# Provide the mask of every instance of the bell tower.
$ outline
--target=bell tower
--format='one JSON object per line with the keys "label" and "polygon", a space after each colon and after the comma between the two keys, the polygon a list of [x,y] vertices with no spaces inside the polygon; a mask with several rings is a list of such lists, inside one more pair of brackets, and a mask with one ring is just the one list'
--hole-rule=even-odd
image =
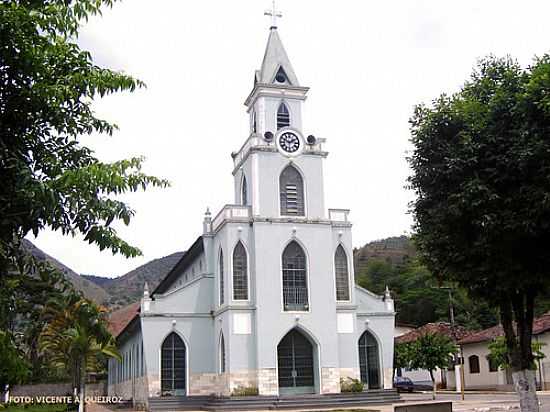
{"label": "bell tower", "polygon": [[325,219],[322,163],[327,154],[322,149],[321,145],[325,140],[306,133],[302,119],[302,110],[309,88],[301,85],[279,36],[276,19],[282,15],[273,8],[265,13],[273,18],[260,70],[255,70],[253,88],[244,103],[250,118],[250,135],[238,152],[233,153],[235,184],[235,204],[251,206],[253,216],[272,218]]}

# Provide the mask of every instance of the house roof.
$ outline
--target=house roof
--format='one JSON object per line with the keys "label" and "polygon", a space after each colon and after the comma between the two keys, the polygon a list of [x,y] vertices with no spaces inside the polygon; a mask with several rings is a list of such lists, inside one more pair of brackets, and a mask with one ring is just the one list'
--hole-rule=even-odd
{"label": "house roof", "polygon": [[428,334],[438,334],[446,336],[453,340],[453,341],[461,339],[469,333],[464,328],[460,326],[456,326],[454,332],[452,327],[449,323],[441,322],[436,323],[429,323],[413,330],[407,333],[395,338],[396,343],[408,343],[417,340],[421,336]]}
{"label": "house roof", "polygon": [[179,276],[199,255],[203,253],[204,249],[203,237],[199,236],[196,240],[191,246],[184,254],[182,257],[163,279],[151,294],[152,298],[156,293],[165,293],[169,288],[172,284]]}
{"label": "house roof", "polygon": [[[463,338],[459,342],[459,344],[463,345],[483,342],[490,341],[500,336],[504,336],[504,331],[502,325],[497,325],[471,334]],[[533,334],[536,335],[544,333],[550,330],[550,312],[549,312],[533,320]]]}
{"label": "house roof", "polygon": [[271,27],[266,48],[261,68],[256,74],[256,79],[259,83],[268,84],[272,83],[279,69],[282,68],[292,86],[299,86],[298,80],[282,43],[277,31],[276,27]]}
{"label": "house roof", "polygon": [[116,338],[123,332],[133,319],[139,316],[140,306],[140,302],[136,302],[121,308],[116,311],[112,312],[109,317],[109,324],[108,328],[112,335]]}

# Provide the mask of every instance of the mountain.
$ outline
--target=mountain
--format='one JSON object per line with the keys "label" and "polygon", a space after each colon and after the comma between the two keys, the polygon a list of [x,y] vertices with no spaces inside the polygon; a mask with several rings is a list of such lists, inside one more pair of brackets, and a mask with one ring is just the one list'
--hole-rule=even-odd
{"label": "mountain", "polygon": [[85,297],[101,304],[106,303],[109,298],[109,293],[101,287],[94,283],[82,277],[74,271],[40,249],[27,239],[23,239],[23,247],[39,260],[48,262],[53,266],[65,274],[66,278],[72,283],[75,288],[83,293]]}
{"label": "mountain", "polygon": [[405,236],[391,237],[370,242],[361,247],[354,250],[354,266],[356,274],[362,272],[365,268],[368,261],[373,260],[383,261],[392,265],[399,265],[407,262],[416,256],[416,250],[409,237]]}
{"label": "mountain", "polygon": [[153,260],[119,277],[109,278],[90,275],[80,275],[36,246],[29,240],[23,239],[23,247],[40,260],[48,262],[62,272],[77,290],[81,291],[86,298],[107,306],[114,310],[122,306],[138,301],[142,295],[144,283],[148,282],[151,291],[153,290],[181,258],[184,252],[177,252],[167,256]]}
{"label": "mountain", "polygon": [[112,278],[99,276],[82,274],[81,276],[87,280],[101,287],[103,287],[112,280]]}
{"label": "mountain", "polygon": [[144,283],[147,281],[151,292],[160,282],[182,257],[185,252],[177,252],[161,258],[155,259],[119,277],[110,279],[101,286],[109,291],[110,297],[107,303],[111,308],[117,308],[134,302],[140,299],[143,293]]}

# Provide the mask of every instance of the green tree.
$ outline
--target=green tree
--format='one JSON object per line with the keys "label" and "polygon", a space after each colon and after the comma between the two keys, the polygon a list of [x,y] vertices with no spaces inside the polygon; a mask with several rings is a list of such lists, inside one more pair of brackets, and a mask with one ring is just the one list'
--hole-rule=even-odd
{"label": "green tree", "polygon": [[515,384],[523,411],[538,411],[533,370],[532,329],[536,296],[549,292],[550,251],[547,247],[550,241],[550,62],[550,55],[537,58],[525,71],[513,59],[489,57],[481,60],[472,75],[459,92],[451,96],[442,95],[430,106],[418,105],[411,120],[412,141],[414,148],[409,160],[413,173],[409,181],[417,196],[411,207],[415,217],[416,244],[428,268],[441,279],[456,282],[467,290],[473,299],[483,299],[498,310],[504,330]]}
{"label": "green tree", "polygon": [[0,331],[0,393],[3,392],[6,385],[10,385],[19,384],[25,381],[30,372],[29,366],[23,355],[12,340],[12,335],[3,331]]}
{"label": "green tree", "polygon": [[457,351],[457,347],[448,337],[435,333],[427,333],[420,336],[416,341],[409,343],[410,347],[410,367],[413,369],[423,369],[428,370],[432,381],[433,389],[433,399],[435,399],[437,388],[435,380],[434,372],[437,368],[442,369],[446,369],[450,364]]}
{"label": "green tree", "polygon": [[[488,358],[495,366],[503,369],[507,369],[511,367],[510,357],[507,349],[505,337],[499,336],[492,341],[488,346],[489,352]],[[533,361],[534,363],[532,368],[536,370],[538,361],[544,359],[545,355],[542,350],[542,347],[545,346],[545,343],[537,341],[532,342]]]}
{"label": "green tree", "polygon": [[50,319],[40,337],[40,349],[48,353],[51,361],[58,368],[72,375],[74,387],[78,387],[80,400],[79,407],[80,412],[84,410],[86,372],[97,371],[99,357],[106,356],[121,359],[114,339],[108,330],[108,322],[106,309],[97,305],[92,302],[75,294],[65,299],[50,301],[46,309]]}
{"label": "green tree", "polygon": [[394,369],[394,377],[396,370],[401,369],[410,368],[411,358],[412,354],[411,347],[412,345],[409,343],[396,343],[394,346],[394,359],[393,363]]}
{"label": "green tree", "polygon": [[[16,313],[19,320],[36,317],[35,306],[25,308],[25,299],[31,295],[25,288],[36,282],[42,269],[47,270],[32,259],[21,246],[22,239],[30,233],[36,235],[46,227],[70,236],[80,235],[89,243],[128,257],[140,255],[141,251],[120,238],[113,226],[114,221],[129,224],[134,214],[132,208],[118,198],[122,193],[144,190],[148,187],[165,187],[169,182],[141,172],[143,158],[134,158],[108,163],[100,161],[90,149],[80,144],[79,138],[84,135],[102,134],[112,135],[117,126],[97,117],[92,110],[93,100],[115,92],[132,91],[145,85],[130,76],[94,65],[90,53],[81,49],[76,41],[81,23],[90,17],[99,14],[102,6],[112,6],[113,0],[53,0],[41,1],[17,0],[0,2],[0,114],[0,236],[0,330],[14,331]],[[35,322],[34,337],[40,328]]]}

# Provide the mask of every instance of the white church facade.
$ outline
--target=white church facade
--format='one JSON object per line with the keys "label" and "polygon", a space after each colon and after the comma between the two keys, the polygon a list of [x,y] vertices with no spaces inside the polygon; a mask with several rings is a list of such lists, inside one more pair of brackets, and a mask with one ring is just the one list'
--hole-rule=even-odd
{"label": "white church facade", "polygon": [[302,109],[309,89],[300,84],[281,42],[277,28],[272,26],[261,68],[255,72],[253,88],[245,102],[250,121],[250,133],[238,151],[233,153],[234,202],[225,206],[213,218],[208,211],[203,220],[203,232],[155,290],[145,292],[138,312],[117,337],[123,361],[109,360],[109,394],[146,402],[147,398],[167,396],[230,395],[244,390],[261,395],[314,394],[340,393],[340,378],[352,377],[363,380],[366,390],[392,388],[394,325],[394,305],[389,293],[379,296],[355,285],[353,265],[352,228],[346,209],[325,209],[323,167],[328,154],[324,149],[325,140],[313,136],[302,122]]}

